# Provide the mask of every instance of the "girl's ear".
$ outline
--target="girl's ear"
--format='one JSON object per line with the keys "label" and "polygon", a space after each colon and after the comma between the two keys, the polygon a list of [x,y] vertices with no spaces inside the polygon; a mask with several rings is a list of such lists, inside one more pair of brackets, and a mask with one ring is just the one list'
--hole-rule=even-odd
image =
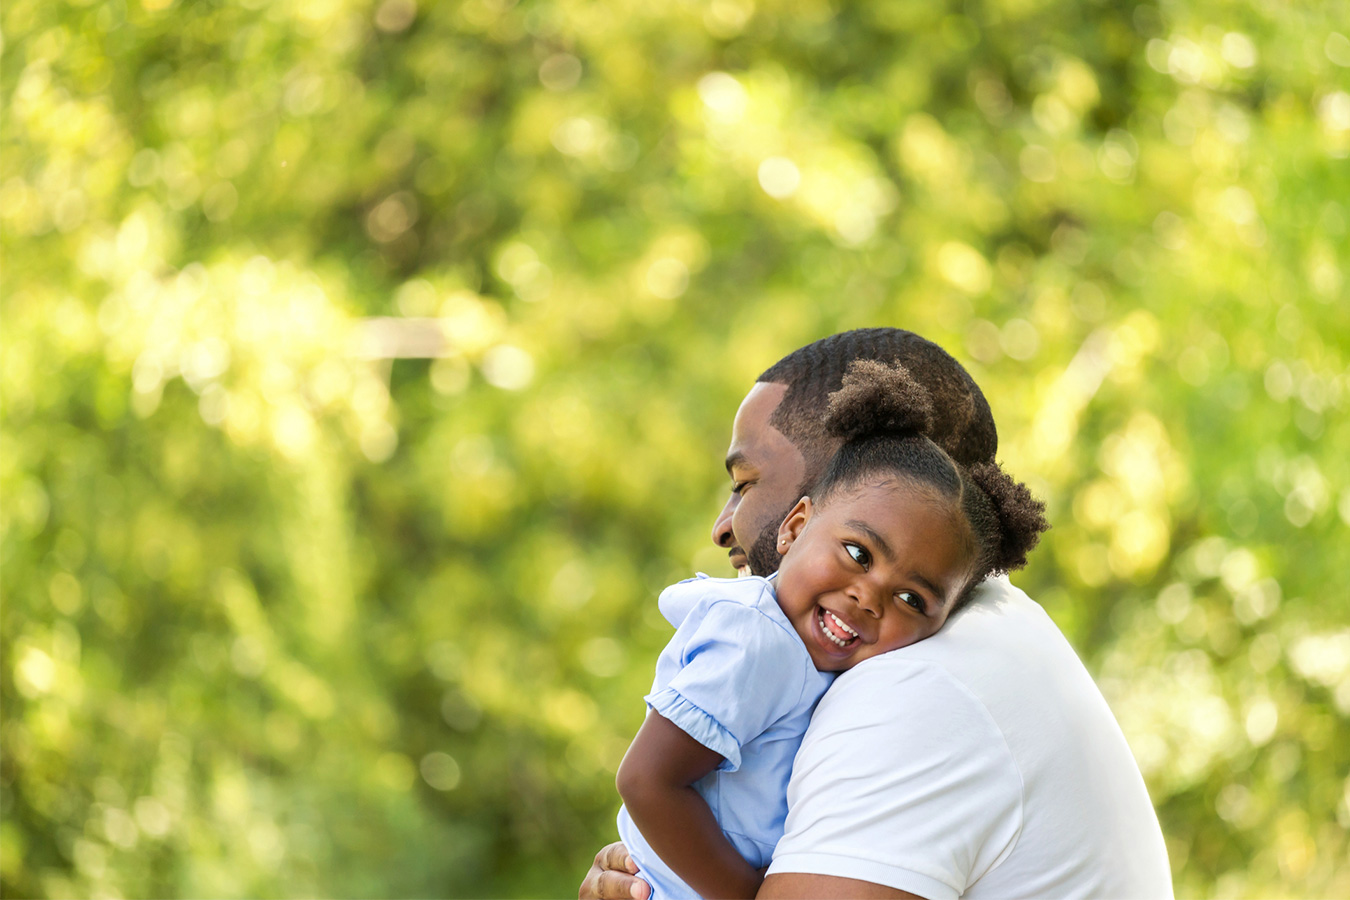
{"label": "girl's ear", "polygon": [[811,498],[804,496],[797,503],[781,524],[778,533],[777,551],[784,555],[800,534],[812,515],[814,509]]}

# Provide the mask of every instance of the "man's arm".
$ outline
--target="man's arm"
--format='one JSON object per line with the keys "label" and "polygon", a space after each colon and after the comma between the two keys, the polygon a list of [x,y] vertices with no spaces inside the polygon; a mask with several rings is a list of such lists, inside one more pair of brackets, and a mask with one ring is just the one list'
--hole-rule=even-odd
{"label": "man's arm", "polygon": [[798,873],[781,873],[767,876],[757,895],[757,900],[804,900],[809,897],[821,900],[842,900],[847,897],[856,900],[924,900],[917,895],[875,883],[840,877]]}
{"label": "man's arm", "polygon": [[618,769],[617,787],[631,818],[660,859],[702,896],[719,898],[754,897],[763,876],[742,857],[725,835],[708,805],[692,784],[717,768],[724,757],[707,748],[657,712],[648,715]]}
{"label": "man's arm", "polygon": [[[876,900],[924,900],[917,895],[885,886],[853,879],[798,873],[783,873],[768,876],[756,896],[758,900],[798,900],[802,898]],[[637,869],[623,844],[616,842],[605,847],[598,853],[579,890],[579,900],[648,900],[651,886],[636,876]]]}

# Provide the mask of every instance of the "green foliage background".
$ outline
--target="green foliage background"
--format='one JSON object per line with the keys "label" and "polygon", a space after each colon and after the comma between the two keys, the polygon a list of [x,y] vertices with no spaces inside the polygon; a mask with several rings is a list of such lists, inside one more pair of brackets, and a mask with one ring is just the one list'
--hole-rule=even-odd
{"label": "green foliage background", "polygon": [[[730,574],[705,535],[725,489],[719,463],[736,404],[757,373],[787,350],[835,330],[874,324],[909,327],[949,347],[985,387],[1001,427],[1003,460],[1048,498],[1055,528],[1018,581],[1048,608],[1098,677],[1147,775],[1182,896],[1350,896],[1350,602],[1344,574],[1350,513],[1350,238],[1350,2],[1052,0],[722,0],[666,3],[512,0],[8,0],[3,7],[1,415],[0,890],[7,896],[560,896],[572,894],[594,851],[613,837],[613,771],[642,714],[641,696],[666,633],[654,592],[694,569]],[[385,317],[404,319],[436,357],[392,360]]]}

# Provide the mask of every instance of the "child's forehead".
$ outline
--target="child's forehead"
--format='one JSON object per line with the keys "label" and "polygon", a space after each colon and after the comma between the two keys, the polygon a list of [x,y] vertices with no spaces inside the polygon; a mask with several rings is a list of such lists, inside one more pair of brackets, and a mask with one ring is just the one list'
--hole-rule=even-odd
{"label": "child's forehead", "polygon": [[928,540],[939,534],[948,535],[969,551],[969,526],[957,502],[926,483],[905,477],[886,475],[862,480],[856,485],[840,488],[819,505],[819,512],[825,518],[842,524],[850,523],[882,535],[904,532],[912,535],[921,531]]}
{"label": "child's forehead", "polygon": [[818,502],[821,507],[860,505],[876,500],[889,501],[903,500],[927,503],[942,508],[950,508],[954,503],[934,487],[912,476],[898,473],[873,473],[862,477],[854,482],[838,485]]}

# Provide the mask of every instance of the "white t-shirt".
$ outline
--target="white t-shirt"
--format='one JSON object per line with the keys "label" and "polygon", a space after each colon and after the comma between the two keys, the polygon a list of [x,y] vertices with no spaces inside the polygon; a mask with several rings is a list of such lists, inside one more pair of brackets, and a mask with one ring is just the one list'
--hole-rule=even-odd
{"label": "white t-shirt", "polygon": [[1002,577],[982,584],[975,599],[931,639],[867,660],[839,677],[818,706],[794,764],[788,791],[789,813],[769,873],[808,873],[850,878],[886,885],[933,900],[958,898],[1171,898],[1172,885],[1164,840],[1139,770],[1106,702],[1066,639],[1042,608]]}

